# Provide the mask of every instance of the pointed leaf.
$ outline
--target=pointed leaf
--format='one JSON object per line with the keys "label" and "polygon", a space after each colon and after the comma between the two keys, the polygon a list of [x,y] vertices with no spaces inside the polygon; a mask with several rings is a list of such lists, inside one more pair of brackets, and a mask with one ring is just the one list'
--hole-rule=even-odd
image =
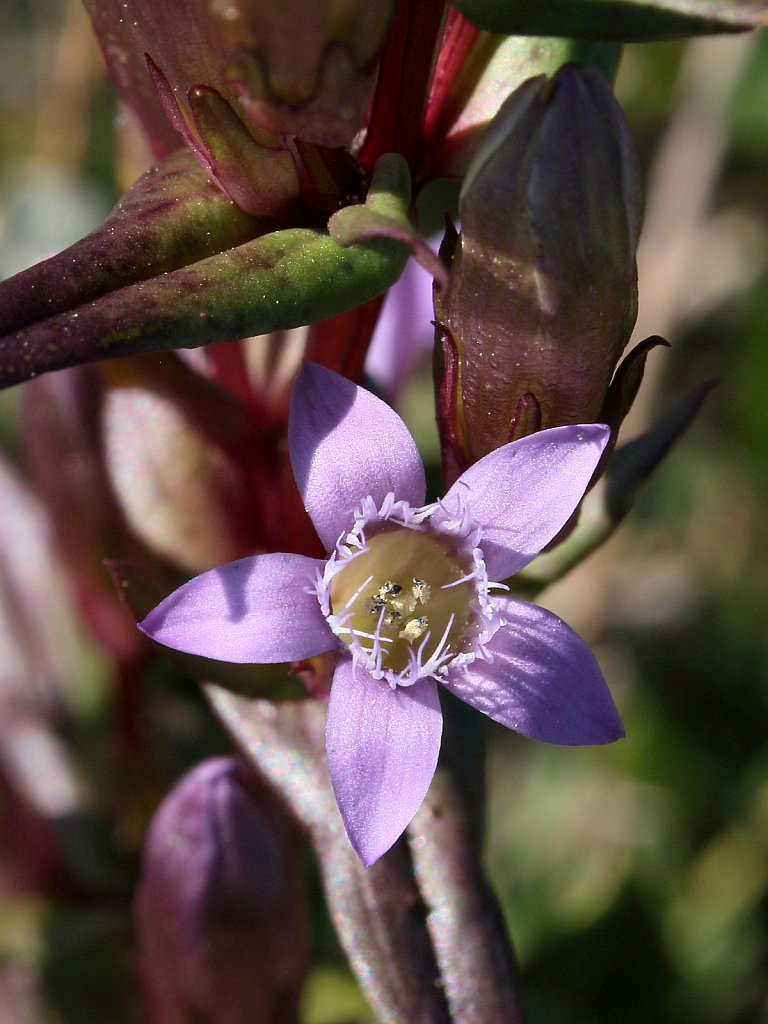
{"label": "pointed leaf", "polygon": [[58,254],[0,284],[0,335],[5,335],[89,301],[121,287],[177,269],[253,238],[267,230],[271,222],[244,214],[222,193],[189,152],[178,152],[144,174],[121,199],[104,223],[88,236]]}
{"label": "pointed leaf", "polygon": [[668,454],[675,443],[691,423],[708,395],[719,381],[713,379],[703,383],[673,408],[643,435],[617,449],[614,453],[607,469],[607,505],[612,518],[617,522],[625,516],[631,507],[640,488]]}
{"label": "pointed leaf", "polygon": [[519,0],[515,4],[505,0],[457,0],[456,6],[470,22],[489,31],[510,35],[552,36],[594,39],[608,39],[635,42],[675,38],[721,32],[746,30],[768,24],[768,7],[763,0],[559,0],[555,3],[542,4],[536,0]]}
{"label": "pointed leaf", "polygon": [[620,428],[634,401],[642,381],[647,357],[653,348],[661,346],[670,347],[669,342],[658,336],[651,336],[634,347],[622,361],[615,373],[608,390],[598,420],[605,423],[610,427],[614,444]]}
{"label": "pointed leaf", "polygon": [[[387,237],[342,249],[324,231],[296,228],[270,233],[177,270],[133,284],[0,338],[0,386],[8,386],[48,371],[108,357],[192,347],[298,327],[333,317],[379,295],[397,280],[405,264],[408,250],[404,245]],[[374,174],[367,204],[401,208],[404,219],[409,197],[397,191],[398,184],[386,176]]]}

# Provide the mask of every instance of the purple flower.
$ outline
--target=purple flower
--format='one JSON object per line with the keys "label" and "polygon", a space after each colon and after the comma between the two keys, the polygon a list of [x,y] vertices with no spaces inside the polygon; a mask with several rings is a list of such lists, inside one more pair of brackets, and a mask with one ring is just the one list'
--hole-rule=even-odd
{"label": "purple flower", "polygon": [[594,424],[553,428],[500,447],[469,468],[439,502],[425,506],[425,473],[413,439],[396,413],[374,396],[328,370],[305,363],[293,391],[289,435],[292,466],[304,503],[329,556],[325,561],[283,552],[246,558],[202,574],[169,596],[140,625],[151,638],[179,650],[235,662],[281,663],[335,650],[338,655],[328,709],[327,754],[332,784],[350,841],[366,866],[378,859],[402,833],[423,800],[438,761],[442,724],[437,683],[505,726],[535,739],[562,744],[610,743],[624,733],[600,670],[587,647],[561,620],[540,608],[500,593],[507,588],[496,582],[517,573],[559,532],[579,503],[608,439],[608,428]]}

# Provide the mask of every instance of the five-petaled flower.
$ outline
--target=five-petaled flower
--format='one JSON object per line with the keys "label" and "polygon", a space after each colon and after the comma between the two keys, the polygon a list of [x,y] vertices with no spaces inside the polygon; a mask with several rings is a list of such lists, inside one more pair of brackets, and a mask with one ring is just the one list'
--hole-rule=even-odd
{"label": "five-petaled flower", "polygon": [[562,528],[580,502],[608,438],[608,428],[594,424],[553,428],[500,447],[470,467],[438,502],[425,506],[425,473],[413,439],[395,412],[368,392],[320,366],[305,363],[293,391],[289,435],[291,463],[308,512],[329,555],[325,561],[285,552],[248,557],[202,574],[171,594],[140,625],[150,637],[178,650],[234,662],[281,663],[336,651],[327,722],[327,756],[332,785],[350,841],[366,866],[375,862],[403,832],[423,800],[437,764],[442,728],[437,683],[493,719],[531,738],[561,744],[605,743],[621,737],[623,728],[594,657],[573,631],[550,612],[502,593],[501,581],[520,571]]}

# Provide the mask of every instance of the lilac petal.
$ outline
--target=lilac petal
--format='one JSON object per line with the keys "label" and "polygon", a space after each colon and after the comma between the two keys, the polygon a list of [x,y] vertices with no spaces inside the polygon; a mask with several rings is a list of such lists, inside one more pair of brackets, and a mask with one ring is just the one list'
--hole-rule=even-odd
{"label": "lilac petal", "polygon": [[481,544],[490,578],[502,580],[518,572],[555,537],[577,508],[611,433],[602,423],[552,428],[530,435],[493,451],[466,470],[449,490],[444,500],[448,510],[452,509],[452,500],[460,496],[468,499],[472,516],[483,532]]}
{"label": "lilac petal", "polygon": [[294,386],[289,425],[289,446],[293,471],[306,508],[326,549],[331,550],[341,534],[351,527],[353,512],[369,494],[380,507],[389,492],[415,506],[424,505],[425,483],[423,466],[414,441],[402,420],[390,407],[367,391],[326,368],[305,361]]}
{"label": "lilac petal", "polygon": [[493,658],[492,662],[474,661],[465,673],[454,672],[445,685],[458,697],[502,724],[533,739],[564,745],[600,744],[615,741],[624,735],[623,727],[596,660],[584,642],[560,619],[544,609],[517,599],[503,598],[499,600],[501,613],[507,624],[498,631],[488,646]]}
{"label": "lilac petal", "polygon": [[273,553],[238,560],[209,571],[189,581],[164,600],[140,623],[139,628],[154,640],[183,652],[236,663],[277,663],[303,659],[334,649],[338,643],[321,612],[317,598],[311,588],[324,562],[296,554]]}
{"label": "lilac petal", "polygon": [[327,721],[327,754],[332,785],[350,842],[367,868],[392,846],[410,822],[423,800],[435,771],[440,747],[442,720],[436,684],[430,679],[421,680],[412,686],[392,689],[385,680],[376,680],[361,666],[353,667],[351,657],[341,659],[334,676]]}
{"label": "lilac petal", "polygon": [[434,315],[432,295],[432,278],[420,264],[411,258],[398,281],[388,292],[366,357],[365,368],[367,374],[388,398],[397,395],[415,367],[433,344],[434,330],[431,322]]}

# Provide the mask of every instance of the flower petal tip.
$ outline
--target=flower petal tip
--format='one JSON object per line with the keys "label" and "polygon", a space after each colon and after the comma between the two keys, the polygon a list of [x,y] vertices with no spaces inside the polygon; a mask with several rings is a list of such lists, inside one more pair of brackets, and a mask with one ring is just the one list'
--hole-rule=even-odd
{"label": "flower petal tip", "polygon": [[556,436],[555,431],[561,432],[561,440],[579,442],[583,444],[594,444],[598,446],[601,452],[609,442],[611,434],[611,429],[606,423],[585,423],[566,427],[550,428],[552,435]]}
{"label": "flower petal tip", "polygon": [[359,858],[364,868],[368,869],[378,862],[382,856],[388,852],[397,841],[399,836],[394,839],[389,843],[385,845],[380,842],[375,842],[368,844],[366,836],[362,841],[356,841],[348,834],[352,847]]}

